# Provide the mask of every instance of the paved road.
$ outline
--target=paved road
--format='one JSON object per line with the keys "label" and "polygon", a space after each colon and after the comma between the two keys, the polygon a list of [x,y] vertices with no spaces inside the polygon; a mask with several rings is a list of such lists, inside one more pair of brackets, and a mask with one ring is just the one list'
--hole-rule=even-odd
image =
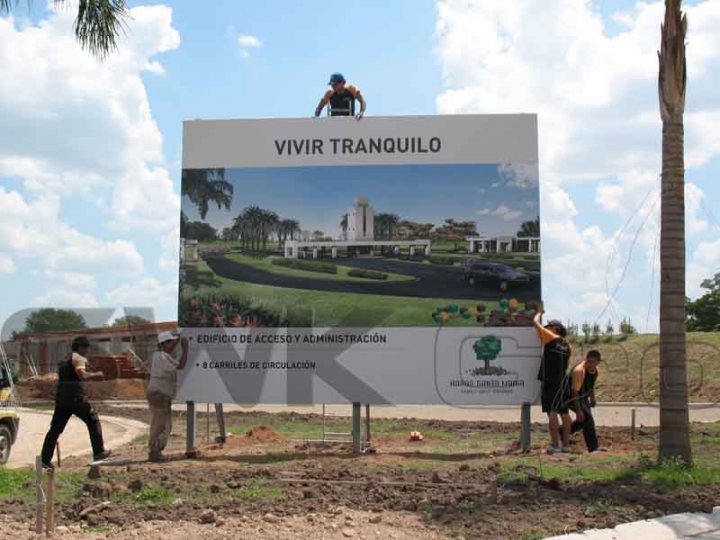
{"label": "paved road", "polygon": [[519,288],[503,293],[494,287],[468,287],[463,278],[462,268],[425,264],[418,264],[380,259],[343,259],[342,265],[403,274],[413,276],[418,279],[411,281],[365,283],[359,282],[347,282],[282,275],[269,272],[219,256],[210,256],[205,260],[212,270],[219,276],[238,281],[280,287],[338,292],[411,297],[483,300],[498,299],[512,295],[522,302],[536,300],[540,295],[539,286],[534,286]]}
{"label": "paved road", "polygon": [[[520,406],[502,406],[455,407],[444,405],[372,405],[371,410],[371,418],[405,418],[432,419],[456,421],[479,421],[520,422]],[[636,425],[651,427],[659,425],[659,410],[657,405],[640,403],[599,403],[595,411],[596,424],[608,427],[630,427],[632,410],[636,409]],[[296,412],[302,414],[322,414],[322,405],[303,406],[269,405],[247,405],[227,404],[223,406],[226,412],[237,411],[258,411],[276,413]],[[720,404],[692,404],[690,408],[690,419],[694,422],[705,423],[720,422]],[[336,416],[351,416],[351,404],[343,405],[326,405],[326,414]],[[547,421],[546,415],[542,413],[539,405],[531,407],[531,421],[543,423]],[[148,407],[145,402],[107,402],[111,405],[127,407]],[[172,407],[176,410],[185,410],[185,404],[176,404]],[[204,406],[198,405],[197,411],[205,411]]]}
{"label": "paved road", "polygon": [[[6,467],[11,468],[18,468],[35,465],[35,456],[39,454],[45,435],[49,427],[52,413],[37,410],[19,409],[20,429],[18,438],[11,451],[11,455]],[[124,418],[102,416],[101,421],[106,447],[111,449],[126,444],[147,431],[148,426],[141,422]],[[91,455],[91,448],[87,428],[83,422],[73,416],[60,438],[61,457]]]}
{"label": "paved road", "polygon": [[712,513],[691,513],[675,514],[658,518],[622,524],[612,529],[589,530],[582,533],[576,533],[549,538],[545,540],[636,540],[640,539],[669,540],[720,540],[720,507],[715,507]]}

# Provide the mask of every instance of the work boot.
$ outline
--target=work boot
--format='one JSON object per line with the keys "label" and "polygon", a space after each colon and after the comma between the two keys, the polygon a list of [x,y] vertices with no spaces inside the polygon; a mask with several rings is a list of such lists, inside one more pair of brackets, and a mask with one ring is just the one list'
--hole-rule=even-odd
{"label": "work boot", "polygon": [[557,454],[562,452],[561,448],[559,447],[550,446],[546,449],[546,453],[552,455]]}
{"label": "work boot", "polygon": [[169,461],[169,458],[159,453],[155,454],[149,454],[148,459],[149,462],[158,463],[166,462]]}
{"label": "work boot", "polygon": [[54,465],[51,462],[47,463],[43,463],[45,462],[41,463],[42,468],[48,471],[51,471],[55,469]]}
{"label": "work boot", "polygon": [[93,457],[94,461],[100,461],[104,460],[108,458],[112,455],[112,451],[108,449],[106,449],[99,453],[94,455]]}

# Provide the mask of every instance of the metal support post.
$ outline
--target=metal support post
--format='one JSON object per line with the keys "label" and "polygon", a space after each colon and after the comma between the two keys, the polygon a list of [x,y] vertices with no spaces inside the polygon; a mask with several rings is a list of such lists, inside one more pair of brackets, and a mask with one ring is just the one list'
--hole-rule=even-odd
{"label": "metal support post", "polygon": [[366,420],[366,442],[369,444],[371,440],[371,435],[370,414],[370,404],[366,404],[365,418]]}
{"label": "metal support post", "polygon": [[216,440],[220,443],[226,443],[227,435],[224,416],[223,405],[222,403],[215,403],[215,411],[218,425],[219,433],[220,433]]}
{"label": "metal support post", "polygon": [[352,446],[354,455],[361,455],[361,403],[352,403]]}
{"label": "metal support post", "polygon": [[522,453],[525,454],[530,451],[531,443],[531,404],[528,402],[523,402],[521,408],[521,425],[520,448]]}
{"label": "metal support post", "polygon": [[195,402],[191,401],[186,402],[187,407],[186,446],[186,457],[194,457],[196,453],[195,440],[196,417]]}

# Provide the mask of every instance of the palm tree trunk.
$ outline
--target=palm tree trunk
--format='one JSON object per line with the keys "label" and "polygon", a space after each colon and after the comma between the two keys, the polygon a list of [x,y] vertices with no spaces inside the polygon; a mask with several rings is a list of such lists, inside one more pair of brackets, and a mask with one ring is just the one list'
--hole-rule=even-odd
{"label": "palm tree trunk", "polygon": [[686,367],[685,304],[685,213],[684,190],[684,134],[683,119],[686,83],[685,37],[687,21],[681,14],[680,6],[681,0],[665,0],[665,19],[661,33],[661,50],[659,54],[659,92],[661,116],[663,121],[662,156],[660,262],[661,273],[660,296],[660,425],[659,460],[671,458],[680,459],[689,465],[693,462],[689,436],[689,422]]}
{"label": "palm tree trunk", "polygon": [[689,437],[689,422],[686,365],[685,306],[685,218],[684,188],[683,123],[663,123],[663,164],[662,181],[660,253],[661,276],[660,293],[660,441],[659,459],[680,458],[690,465],[692,458]]}

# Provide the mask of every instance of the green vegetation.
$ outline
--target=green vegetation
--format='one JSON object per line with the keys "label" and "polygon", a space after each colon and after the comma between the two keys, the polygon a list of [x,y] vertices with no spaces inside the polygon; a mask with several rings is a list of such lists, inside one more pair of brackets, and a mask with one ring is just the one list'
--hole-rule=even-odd
{"label": "green vegetation", "polygon": [[[308,260],[290,259],[262,256],[253,257],[246,254],[230,253],[226,258],[270,273],[312,279],[319,279],[336,281],[365,282],[369,279],[377,279],[366,276],[358,276],[353,273],[356,269],[338,264]],[[413,281],[415,277],[394,273],[385,273],[385,280],[390,282],[399,281]],[[336,270],[331,273],[324,273],[320,270],[310,270],[315,265],[332,266]],[[291,261],[290,263],[276,261]],[[295,263],[302,263],[301,266]]]}
{"label": "green vegetation", "polygon": [[445,256],[430,256],[429,259],[430,264],[445,265],[451,266],[455,264],[455,262],[460,262],[457,258]]}
{"label": "green vegetation", "polygon": [[337,274],[337,266],[333,264],[307,260],[279,258],[271,258],[271,264],[285,267],[313,272],[332,274]]}
{"label": "green vegetation", "polygon": [[43,333],[53,331],[65,331],[86,328],[86,323],[83,316],[71,310],[48,308],[42,308],[33,312],[26,318],[25,327],[22,331],[24,333]]}
{"label": "green vegetation", "polygon": [[120,502],[127,502],[138,505],[159,505],[172,503],[177,496],[164,487],[144,485],[141,490],[136,493],[124,493],[116,495],[112,498]]}
{"label": "green vegetation", "polygon": [[[35,497],[35,471],[28,469],[10,469],[0,468],[0,501],[9,500],[20,500],[28,502],[33,501]],[[55,497],[58,502],[72,501],[76,499],[87,476],[81,472],[67,471],[56,471],[56,488]]]}
{"label": "green vegetation", "polygon": [[388,274],[386,273],[373,270],[365,269],[352,269],[348,271],[348,276],[364,278],[376,280],[388,280]]}
{"label": "green vegetation", "polygon": [[248,502],[272,501],[278,499],[284,495],[283,490],[280,488],[267,486],[265,481],[259,480],[248,484],[248,485],[238,490],[238,497]]}
{"label": "green vegetation", "polygon": [[[225,296],[236,299],[242,299],[252,309],[264,309],[275,314],[279,317],[298,318],[311,321],[311,324],[300,325],[359,327],[392,326],[425,326],[434,325],[431,315],[436,306],[452,304],[465,305],[468,301],[460,299],[400,297],[349,293],[337,293],[288,288],[279,289],[275,287],[240,282],[215,276],[205,262],[197,264],[197,271],[214,277],[213,281],[217,286],[202,285],[194,290],[184,289],[180,312],[181,324],[186,326],[182,305],[192,299],[202,303],[221,292]],[[449,326],[478,326],[477,320],[460,318],[445,323]],[[497,308],[498,302],[484,302],[489,311]]]}

